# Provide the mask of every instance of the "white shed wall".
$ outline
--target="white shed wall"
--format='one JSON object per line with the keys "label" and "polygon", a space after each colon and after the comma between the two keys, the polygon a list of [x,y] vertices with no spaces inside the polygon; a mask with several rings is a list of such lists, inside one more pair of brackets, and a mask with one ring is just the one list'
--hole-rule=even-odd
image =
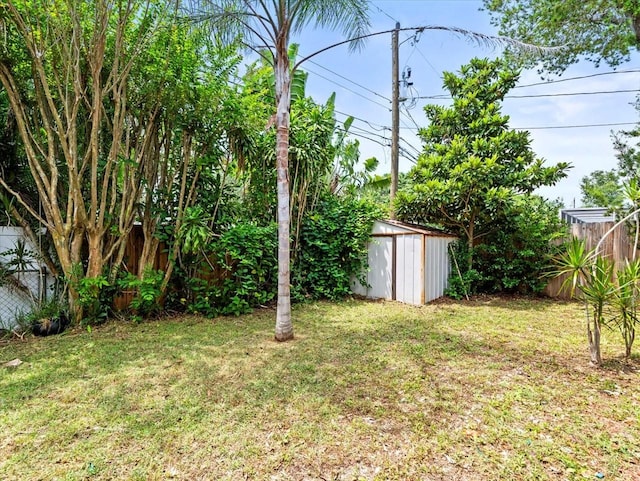
{"label": "white shed wall", "polygon": [[[355,279],[352,284],[353,293],[371,298],[384,299],[394,299],[394,274],[395,276],[395,300],[414,305],[420,305],[443,296],[447,285],[450,269],[448,245],[456,239],[450,236],[438,236],[419,228],[415,229],[382,221],[376,221],[373,228],[373,238],[368,245],[368,269],[366,279],[370,287],[362,286]],[[395,275],[394,272],[394,242],[395,244]]]}
{"label": "white shed wall", "polygon": [[448,245],[456,240],[452,237],[425,237],[425,274],[424,278],[425,294],[425,303],[443,296],[448,284],[448,280],[451,269],[449,258]]}
{"label": "white shed wall", "polygon": [[372,235],[381,234],[387,234],[408,233],[413,232],[409,229],[401,226],[389,224],[389,223],[379,221],[375,221],[374,225],[372,229]]}
{"label": "white shed wall", "polygon": [[413,235],[400,235],[396,236],[396,300],[410,304],[418,305],[422,304],[421,300],[423,267],[421,266],[422,258],[422,234],[417,234]]}
{"label": "white shed wall", "polygon": [[354,280],[353,289],[354,293],[376,299],[392,299],[392,267],[393,237],[376,237],[369,242],[368,247],[368,263],[367,282],[370,287],[363,286],[358,282]]}

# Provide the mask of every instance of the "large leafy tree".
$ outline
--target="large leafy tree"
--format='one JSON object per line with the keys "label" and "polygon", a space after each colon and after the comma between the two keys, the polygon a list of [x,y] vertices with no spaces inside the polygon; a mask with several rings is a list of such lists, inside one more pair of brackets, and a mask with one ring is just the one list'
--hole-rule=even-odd
{"label": "large leafy tree", "polygon": [[[140,170],[135,167],[147,154],[150,143],[127,144],[127,90],[132,67],[142,50],[149,45],[162,17],[155,9],[146,9],[142,2],[97,0],[79,3],[54,0],[31,2],[15,0],[2,3],[0,13],[5,31],[5,44],[0,60],[0,81],[6,92],[19,134],[29,170],[37,190],[42,212],[2,177],[0,185],[49,230],[63,274],[69,279],[77,276],[77,269],[85,265],[84,274],[91,279],[101,275],[105,264],[123,253],[125,240],[133,222],[136,203],[141,186]],[[75,308],[75,293],[72,287],[70,300]]]}
{"label": "large leafy tree", "polygon": [[[634,0],[484,0],[485,8],[491,12],[493,24],[499,27],[500,34],[525,42],[539,45],[565,47],[542,59],[544,70],[560,74],[567,66],[577,62],[583,57],[597,65],[603,62],[613,67],[628,60],[630,53],[637,50],[640,45],[640,2]],[[520,57],[529,67],[538,64],[540,58]]]}
{"label": "large leafy tree", "polygon": [[311,24],[319,27],[340,28],[348,38],[361,36],[368,28],[367,1],[363,0],[202,0],[202,4],[207,9],[204,15],[219,32],[225,32],[233,36],[242,35],[246,45],[263,55],[267,54],[274,70],[275,82],[275,101],[276,109],[274,121],[276,132],[277,208],[278,234],[278,293],[275,336],[278,341],[293,339],[293,326],[291,318],[290,275],[290,228],[289,141],[292,68],[289,55],[290,36]]}
{"label": "large leafy tree", "polygon": [[[473,59],[469,64],[462,67],[459,75],[449,72],[444,72],[444,86],[454,99],[451,106],[428,105],[424,108],[431,125],[418,132],[425,146],[415,166],[410,173],[412,183],[398,194],[397,213],[400,219],[442,225],[462,236],[466,240],[470,253],[480,240],[489,234],[505,214],[515,195],[532,193],[539,186],[552,185],[567,174],[568,164],[560,163],[554,166],[545,166],[543,160],[536,157],[530,146],[529,132],[509,129],[509,117],[501,114],[500,102],[518,80],[518,72],[507,68],[503,60]],[[471,254],[468,267],[472,266]]]}
{"label": "large leafy tree", "polygon": [[[77,318],[82,314],[81,285],[103,286],[103,275],[109,267],[110,278],[123,261],[127,239],[135,220],[143,220],[145,243],[140,264],[140,276],[157,248],[156,228],[168,215],[176,221],[172,224],[179,228],[185,207],[193,201],[201,170],[216,167],[228,148],[225,133],[230,130],[225,113],[236,109],[225,106],[230,103],[226,79],[234,61],[210,48],[208,35],[190,31],[185,25],[174,25],[170,1],[96,0],[84,2],[12,0],[0,6],[4,30],[4,48],[0,57],[0,79],[9,104],[12,121],[20,138],[20,151],[32,182],[17,182],[6,168],[0,177],[3,194],[22,209],[11,215],[27,213],[46,227],[52,239],[62,274],[70,283],[70,302]],[[164,287],[171,272],[167,270]]]}
{"label": "large leafy tree", "polygon": [[605,171],[601,170],[597,170],[582,178],[580,184],[582,205],[585,207],[605,207],[613,209],[619,208],[623,204],[624,200],[623,190],[618,172],[614,170]]}

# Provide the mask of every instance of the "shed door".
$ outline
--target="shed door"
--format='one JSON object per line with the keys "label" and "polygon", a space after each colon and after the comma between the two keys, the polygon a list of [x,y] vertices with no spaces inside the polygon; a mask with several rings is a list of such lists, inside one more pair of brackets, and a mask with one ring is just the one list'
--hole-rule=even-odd
{"label": "shed door", "polygon": [[367,279],[370,286],[367,295],[371,298],[375,298],[392,299],[392,270],[393,248],[393,237],[375,237],[373,241],[369,244],[368,255],[369,270]]}

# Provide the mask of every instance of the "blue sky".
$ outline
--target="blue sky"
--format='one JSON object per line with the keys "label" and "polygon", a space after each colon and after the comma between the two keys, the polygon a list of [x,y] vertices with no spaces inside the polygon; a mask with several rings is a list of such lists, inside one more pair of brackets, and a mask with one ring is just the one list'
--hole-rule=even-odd
{"label": "blue sky", "polygon": [[[580,128],[556,128],[590,124],[635,123],[640,119],[633,105],[637,93],[517,98],[504,99],[503,112],[511,117],[510,126],[531,129],[532,149],[549,164],[565,161],[573,165],[568,177],[552,188],[546,188],[539,192],[549,198],[560,198],[567,206],[580,205],[580,179],[594,170],[614,168],[616,164],[611,138],[611,130],[630,129],[634,125]],[[357,117],[351,131],[360,135],[362,159],[374,156],[380,160],[380,173],[390,169],[390,151],[389,146],[391,117],[389,100],[391,96],[391,34],[369,38],[359,52],[352,53],[344,46],[324,52],[302,66],[309,74],[307,93],[322,103],[335,90],[337,118],[342,121],[348,114]],[[425,30],[416,43],[409,31],[400,34],[400,70],[410,66],[415,96],[435,96],[444,94],[441,77],[443,71],[456,71],[473,57],[493,57],[501,55],[501,50],[478,46],[467,39],[447,32]],[[478,0],[379,0],[371,2],[371,32],[393,29],[396,20],[404,27],[425,25],[455,27],[490,35],[497,35],[496,29],[490,25],[489,13],[481,11],[482,2]],[[513,89],[511,95],[538,95],[627,90],[638,90],[640,86],[640,72],[622,73],[627,70],[640,70],[640,55],[636,54],[614,74]],[[416,156],[422,145],[415,134],[417,125],[422,127],[426,125],[423,107],[428,103],[448,104],[446,100],[419,99],[410,110],[408,101],[401,110],[401,146],[406,154],[400,157],[400,171],[407,171],[413,166],[409,157]],[[300,44],[300,57],[305,56],[343,39],[339,32],[311,30],[291,40]],[[612,71],[607,65],[597,68],[585,61],[571,67],[559,79]],[[540,76],[534,71],[524,71],[519,86],[540,82]]]}

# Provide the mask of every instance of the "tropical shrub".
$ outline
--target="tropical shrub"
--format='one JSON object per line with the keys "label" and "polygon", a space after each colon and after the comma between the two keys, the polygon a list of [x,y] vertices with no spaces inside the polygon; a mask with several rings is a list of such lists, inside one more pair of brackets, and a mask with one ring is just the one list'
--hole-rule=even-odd
{"label": "tropical shrub", "polygon": [[603,327],[618,328],[625,343],[625,358],[631,357],[631,350],[635,337],[635,327],[638,321],[637,312],[640,278],[640,260],[628,261],[624,267],[618,269],[610,259],[602,256],[593,250],[587,250],[585,241],[574,237],[566,243],[564,251],[556,257],[557,275],[566,277],[562,287],[570,291],[571,295],[576,295],[583,301],[587,320],[587,332],[591,361],[595,365],[602,365],[601,345],[601,333]]}
{"label": "tropical shrub", "polygon": [[351,293],[350,283],[352,278],[364,272],[367,260],[367,241],[370,237],[374,220],[382,215],[380,208],[368,201],[360,200],[350,196],[344,197],[325,195],[318,203],[316,209],[305,218],[301,230],[300,239],[292,275],[292,286],[294,298],[298,300],[306,298],[320,298],[335,299],[343,297]]}
{"label": "tropical shrub", "polygon": [[560,206],[558,202],[550,201],[535,195],[515,196],[506,209],[505,214],[490,233],[474,249],[474,267],[479,274],[474,288],[479,292],[540,293],[548,282],[548,273],[553,263],[552,258],[561,248],[554,241],[566,234],[566,226],[558,216]]}

